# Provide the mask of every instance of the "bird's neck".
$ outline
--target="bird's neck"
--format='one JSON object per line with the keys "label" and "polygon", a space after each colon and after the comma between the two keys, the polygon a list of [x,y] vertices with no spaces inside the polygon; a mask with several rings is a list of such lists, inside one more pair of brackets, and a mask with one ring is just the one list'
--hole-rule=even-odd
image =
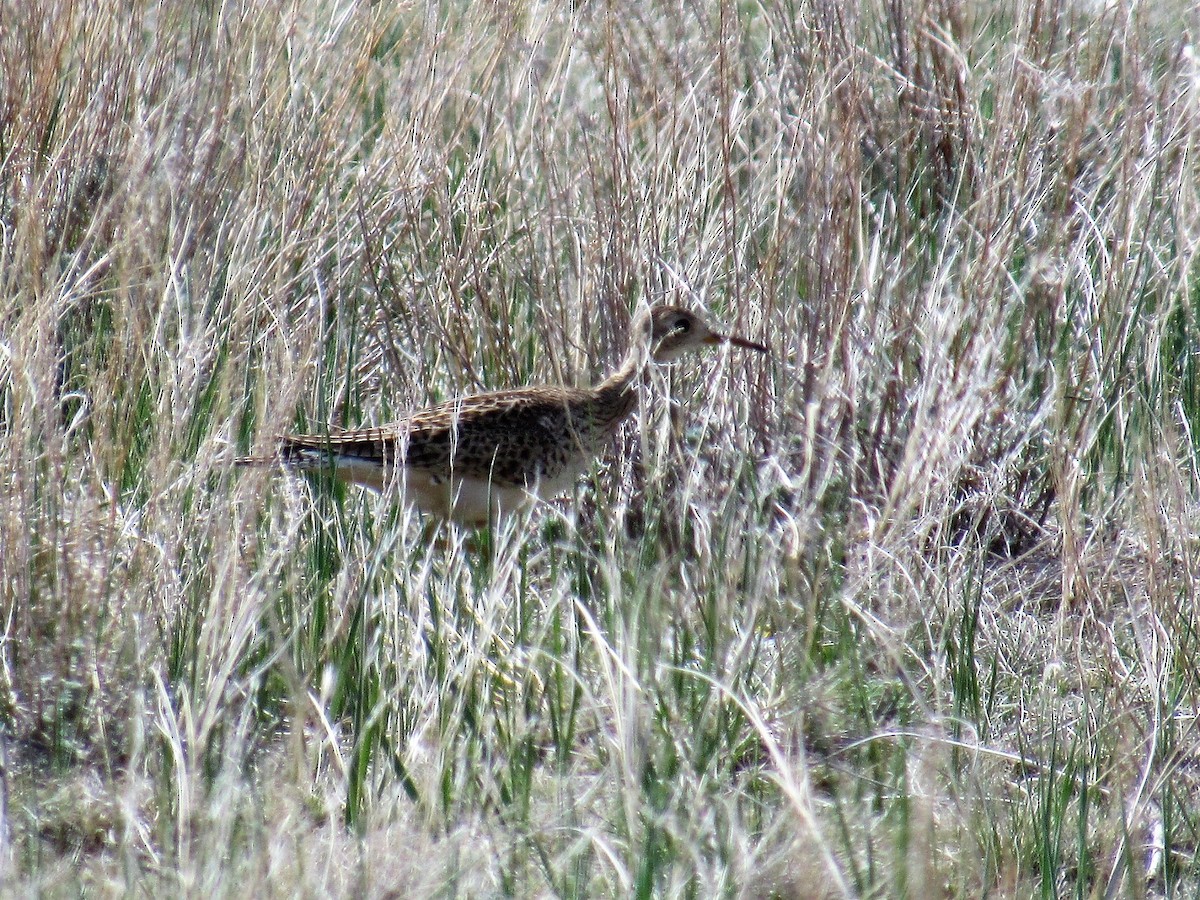
{"label": "bird's neck", "polygon": [[635,339],[620,366],[593,389],[595,401],[595,414],[597,419],[605,421],[608,428],[614,427],[632,411],[637,401],[637,390],[649,360],[649,352],[645,342]]}

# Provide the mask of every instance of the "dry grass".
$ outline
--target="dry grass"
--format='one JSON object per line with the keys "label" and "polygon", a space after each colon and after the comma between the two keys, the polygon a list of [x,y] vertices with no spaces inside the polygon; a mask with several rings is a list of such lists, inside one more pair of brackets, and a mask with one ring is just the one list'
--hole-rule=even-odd
{"label": "dry grass", "polygon": [[[1198,891],[1197,465],[1200,65],[1190,4],[899,3],[524,6],[51,3],[19,1],[0,9],[0,707],[4,757],[0,852],[6,893],[109,894],[423,896],[1173,896]],[[417,516],[392,499],[230,467],[232,459],[296,425],[380,423],[407,408],[482,387],[594,379],[619,353],[631,306],[641,299],[691,302],[775,349],[768,361],[723,352],[661,374],[631,427],[573,498],[486,534],[425,542]]]}

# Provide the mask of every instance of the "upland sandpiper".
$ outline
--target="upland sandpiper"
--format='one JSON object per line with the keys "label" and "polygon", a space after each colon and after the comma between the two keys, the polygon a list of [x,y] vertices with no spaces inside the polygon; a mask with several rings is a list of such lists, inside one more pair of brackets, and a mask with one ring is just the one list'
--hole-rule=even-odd
{"label": "upland sandpiper", "polygon": [[302,471],[327,470],[345,482],[382,490],[394,485],[423,512],[465,525],[483,526],[501,514],[518,510],[541,498],[549,498],[568,490],[634,407],[641,376],[649,362],[665,363],[705,346],[727,343],[765,353],[767,348],[756,342],[715,331],[698,315],[677,305],[643,308],[633,322],[630,346],[619,368],[594,387],[537,386],[496,391],[454,399],[415,412],[392,424],[360,430],[282,436],[273,455],[237,459],[240,465],[282,465]]}

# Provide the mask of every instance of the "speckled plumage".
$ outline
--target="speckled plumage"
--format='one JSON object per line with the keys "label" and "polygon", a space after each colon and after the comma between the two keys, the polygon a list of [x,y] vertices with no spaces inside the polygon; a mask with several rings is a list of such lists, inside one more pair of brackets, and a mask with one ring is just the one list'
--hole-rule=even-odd
{"label": "speckled plumage", "polygon": [[619,369],[592,388],[548,386],[503,390],[455,399],[413,413],[403,419],[381,427],[325,434],[291,435],[280,438],[275,455],[237,460],[242,464],[261,465],[282,464],[302,470],[330,468],[343,480],[382,490],[395,482],[425,512],[466,524],[483,525],[497,515],[566,490],[636,405],[636,389],[648,360],[669,361],[690,350],[726,341],[764,352],[766,348],[742,338],[723,336],[711,330],[698,316],[682,308],[666,306],[643,311],[634,322],[632,343]]}

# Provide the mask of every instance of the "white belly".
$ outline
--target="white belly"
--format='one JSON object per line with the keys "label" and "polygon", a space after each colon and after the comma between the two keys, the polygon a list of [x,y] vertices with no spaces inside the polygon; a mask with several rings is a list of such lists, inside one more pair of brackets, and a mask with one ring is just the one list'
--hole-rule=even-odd
{"label": "white belly", "polygon": [[336,474],[345,481],[382,491],[394,488],[424,513],[463,525],[481,527],[495,521],[500,516],[527,508],[540,498],[553,498],[572,488],[580,473],[579,468],[570,468],[554,478],[541,481],[529,488],[499,485],[488,480],[474,477],[449,478],[423,469],[405,468],[391,477],[383,467],[375,463],[350,457],[336,459]]}
{"label": "white belly", "polygon": [[410,470],[405,473],[402,486],[406,500],[413,503],[424,513],[465,525],[481,527],[490,523],[503,514],[515,512],[530,505],[537,499],[537,495],[522,488],[502,487],[488,481],[470,477],[450,480],[431,475],[426,472]]}

